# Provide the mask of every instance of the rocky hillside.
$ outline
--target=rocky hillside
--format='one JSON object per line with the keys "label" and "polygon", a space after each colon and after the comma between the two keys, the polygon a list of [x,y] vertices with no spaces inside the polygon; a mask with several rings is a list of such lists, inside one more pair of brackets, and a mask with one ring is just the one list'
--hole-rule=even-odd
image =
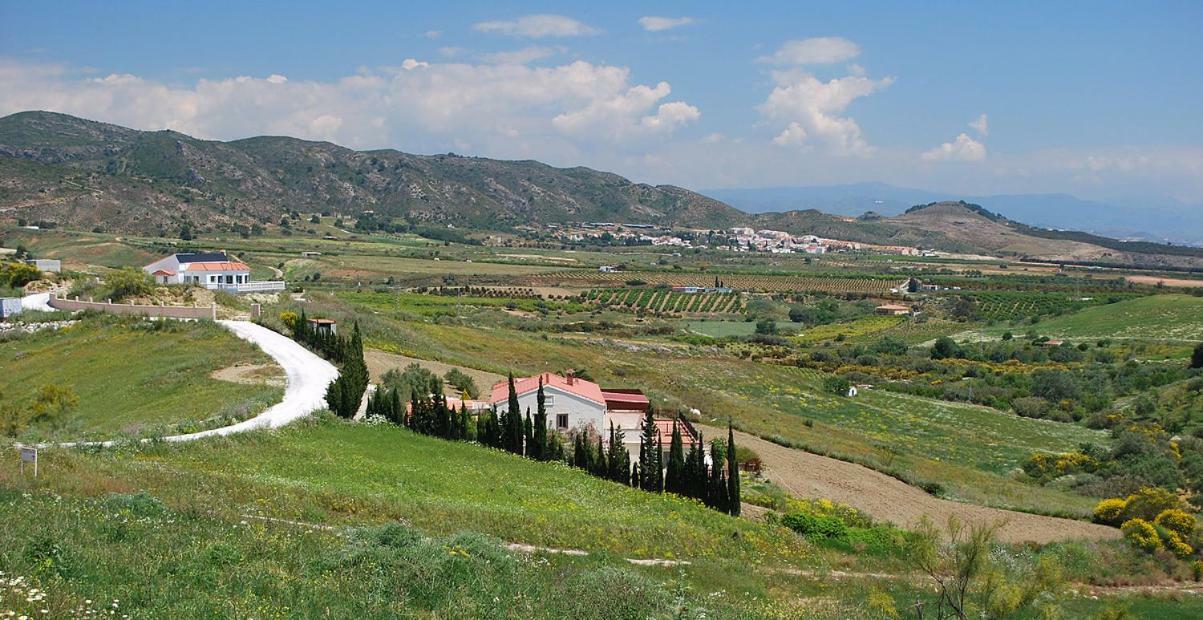
{"label": "rocky hillside", "polygon": [[199,140],[173,131],[146,132],[49,112],[26,112],[0,118],[0,214],[32,220],[46,220],[77,228],[99,227],[116,231],[171,234],[186,224],[197,230],[227,229],[276,219],[288,210],[357,214],[366,210],[419,222],[502,229],[526,222],[601,220],[721,227],[744,221],[748,216],[720,202],[678,187],[638,184],[613,174],[582,168],[559,169],[534,161],[504,161],[452,155],[421,156],[390,150],[359,152],[331,144],[284,137],[259,137],[229,142]]}

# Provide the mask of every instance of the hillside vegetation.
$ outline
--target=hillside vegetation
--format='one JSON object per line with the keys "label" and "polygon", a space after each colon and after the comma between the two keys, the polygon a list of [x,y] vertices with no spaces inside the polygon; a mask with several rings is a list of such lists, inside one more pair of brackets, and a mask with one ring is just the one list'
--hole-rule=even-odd
{"label": "hillside vegetation", "polygon": [[130,232],[176,232],[186,223],[197,229],[226,228],[276,219],[288,211],[360,213],[365,210],[413,221],[500,229],[531,222],[608,220],[726,226],[744,217],[729,206],[681,188],[633,183],[617,175],[581,168],[556,168],[534,161],[502,161],[451,154],[427,156],[388,150],[359,152],[328,143],[281,137],[258,137],[230,142],[205,141],[172,131],[145,132],[48,112],[23,112],[0,119],[0,200],[33,221],[45,219],[87,230],[95,226]]}
{"label": "hillside vegetation", "polygon": [[280,399],[280,387],[226,382],[210,376],[214,371],[236,364],[272,364],[263,352],[213,323],[152,322],[93,317],[61,330],[50,330],[0,340],[0,390],[5,404],[22,410],[47,385],[68,390],[78,401],[61,414],[32,422],[21,437],[68,439],[102,438],[195,428],[206,423],[219,424],[230,419],[253,416]]}

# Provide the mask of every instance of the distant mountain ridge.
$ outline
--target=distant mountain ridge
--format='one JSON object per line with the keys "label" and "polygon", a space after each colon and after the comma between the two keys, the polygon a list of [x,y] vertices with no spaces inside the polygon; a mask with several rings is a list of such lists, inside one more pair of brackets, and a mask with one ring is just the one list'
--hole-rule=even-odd
{"label": "distant mountain ridge", "polygon": [[[1203,245],[1203,205],[1180,205],[1168,200],[1157,201],[1157,206],[1137,207],[1116,205],[1080,199],[1069,194],[1013,194],[970,196],[899,187],[883,183],[858,183],[826,186],[712,189],[699,191],[749,213],[777,212],[812,209],[834,214],[858,216],[867,211],[888,215],[899,215],[912,206],[950,200],[962,200],[981,205],[1012,220],[1047,228],[1082,230],[1111,237]],[[1150,211],[1155,209],[1157,216],[1151,217]]]}
{"label": "distant mountain ridge", "polygon": [[393,150],[356,151],[333,144],[266,135],[227,142],[197,139],[174,131],[141,131],[51,112],[24,112],[0,118],[0,218],[53,222],[69,228],[173,236],[186,227],[195,233],[246,230],[256,223],[277,221],[288,212],[331,212],[356,218],[368,212],[421,225],[445,225],[490,230],[509,230],[524,224],[593,221],[651,224],[717,230],[742,225],[877,244],[914,246],[957,252],[1112,265],[1142,265],[1181,269],[1203,268],[1203,249],[1122,242],[1091,234],[1034,228],[969,202],[944,200],[904,204],[873,203],[881,214],[855,218],[824,213],[814,209],[748,214],[713,198],[677,186],[636,183],[615,174],[582,167],[557,168],[535,161],[507,161],[455,155],[415,155]]}
{"label": "distant mountain ridge", "polygon": [[328,143],[267,136],[225,142],[201,140],[173,131],[140,131],[51,112],[23,112],[0,119],[0,209],[22,212],[29,219],[52,219],[80,227],[102,226],[107,229],[170,234],[187,224],[200,231],[275,219],[290,211],[332,211],[354,215],[367,210],[416,222],[502,229],[525,223],[600,220],[725,227],[746,220],[746,215],[723,203],[676,186],[637,184],[617,175],[584,168],[556,168],[534,161],[505,161],[453,155],[415,155],[393,150],[356,151]]}

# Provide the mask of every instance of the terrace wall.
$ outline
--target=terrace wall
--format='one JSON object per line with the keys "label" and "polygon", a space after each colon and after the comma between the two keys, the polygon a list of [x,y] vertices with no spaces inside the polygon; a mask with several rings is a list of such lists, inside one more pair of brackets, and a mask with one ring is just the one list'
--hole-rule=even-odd
{"label": "terrace wall", "polygon": [[161,306],[146,305],[120,304],[106,302],[82,301],[77,298],[71,300],[55,296],[49,300],[49,305],[54,308],[69,311],[93,310],[118,315],[139,316],[159,318],[216,320],[216,304],[206,307]]}

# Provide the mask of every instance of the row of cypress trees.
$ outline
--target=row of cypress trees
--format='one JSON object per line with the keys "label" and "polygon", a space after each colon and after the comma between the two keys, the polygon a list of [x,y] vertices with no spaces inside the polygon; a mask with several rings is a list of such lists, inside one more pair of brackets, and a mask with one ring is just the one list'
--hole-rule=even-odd
{"label": "row of cypress trees", "polygon": [[304,309],[293,327],[293,339],[308,347],[340,367],[339,376],[327,388],[326,400],[329,408],[337,415],[344,418],[351,418],[356,414],[369,381],[369,376],[363,352],[363,344],[358,322],[354,324],[351,337],[347,338],[327,330],[314,329],[308,322]]}
{"label": "row of cypress trees", "polygon": [[733,432],[729,424],[726,447],[721,449],[717,442],[710,445],[711,466],[705,463],[705,443],[701,435],[686,453],[680,425],[675,421],[666,460],[652,406],[646,411],[640,441],[640,458],[632,467],[623,431],[611,425],[607,443],[599,433],[595,444],[586,432],[575,433],[571,454],[567,456],[560,432],[548,432],[545,392],[541,378],[536,398],[537,409],[533,416],[529,410],[522,416],[514,381],[511,373],[507,406],[499,415],[495,408],[480,412],[473,427],[467,409],[449,407],[443,395],[420,395],[416,390],[411,394],[410,413],[407,417],[397,389],[379,390],[368,400],[367,415],[378,415],[417,432],[450,440],[473,441],[535,460],[566,462],[595,476],[652,492],[667,492],[698,499],[711,508],[737,516],[740,512],[740,484]]}

